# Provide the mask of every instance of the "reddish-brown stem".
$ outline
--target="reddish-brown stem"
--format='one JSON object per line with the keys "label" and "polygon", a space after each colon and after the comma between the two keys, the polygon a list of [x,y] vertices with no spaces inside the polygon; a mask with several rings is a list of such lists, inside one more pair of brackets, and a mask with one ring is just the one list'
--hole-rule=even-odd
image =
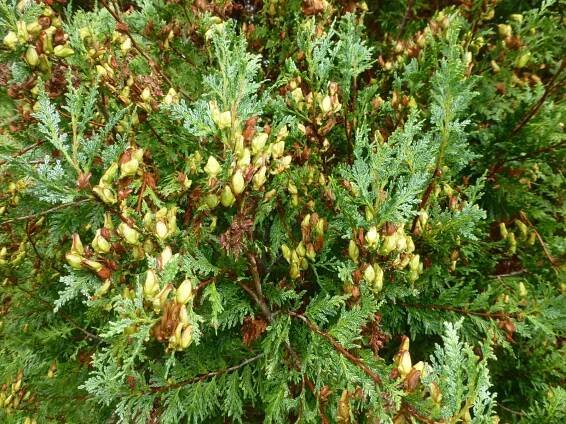
{"label": "reddish-brown stem", "polygon": [[[164,80],[168,83],[170,87],[173,87],[173,84],[169,77],[163,73],[159,66],[144,49],[141,48],[135,40],[132,35],[127,28],[127,25],[121,18],[108,4],[106,0],[100,0],[103,6],[111,15],[117,23],[121,24],[122,28],[121,31],[128,35],[132,43],[132,47],[143,57],[146,59],[150,67]],[[183,96],[188,97],[186,93],[181,89],[177,89]]]}
{"label": "reddish-brown stem", "polygon": [[359,358],[350,352],[345,348],[329,334],[321,330],[304,315],[291,311],[287,314],[304,322],[310,330],[327,340],[335,350],[359,368],[374,381],[376,385],[382,385],[382,378],[373,371]]}
{"label": "reddish-brown stem", "polygon": [[272,320],[272,314],[264,300],[257,295],[254,290],[249,287],[249,286],[242,282],[238,282],[238,283],[254,301],[260,308],[262,313],[269,322],[273,321]]}
{"label": "reddish-brown stem", "polygon": [[246,284],[242,282],[237,283],[242,287],[260,308],[263,314],[268,321],[268,322],[272,322],[273,318],[273,315],[263,295],[261,284],[261,279],[258,267],[257,260],[253,252],[248,252],[247,255],[249,268],[252,275],[252,279],[254,286],[255,290]]}
{"label": "reddish-brown stem", "polygon": [[435,179],[440,170],[436,169],[432,178],[424,193],[420,203],[419,205],[419,209],[421,209],[425,208],[427,204],[431,194],[434,189],[435,185]]}
{"label": "reddish-brown stem", "polygon": [[396,38],[398,42],[400,40],[404,32],[406,25],[410,18],[412,11],[414,0],[409,0],[407,4],[407,7],[401,23],[399,27],[398,33]]}
{"label": "reddish-brown stem", "polygon": [[303,376],[303,381],[307,387],[315,397],[318,402],[320,419],[322,424],[330,424],[330,421],[325,412],[324,407],[324,401],[321,397],[319,392],[317,392],[314,384],[307,376]]}
{"label": "reddish-brown stem", "polygon": [[[441,175],[441,170],[437,167],[434,171],[428,186],[423,194],[421,201],[419,205],[419,210],[425,209],[427,205],[429,199],[435,187],[436,183],[436,178]],[[416,215],[413,221],[411,231],[414,232],[418,221],[419,215]]]}
{"label": "reddish-brown stem", "polygon": [[195,305],[199,303],[199,300],[201,295],[204,288],[210,284],[216,281],[217,277],[218,276],[215,276],[202,281],[193,289],[194,301]]}
{"label": "reddish-brown stem", "polygon": [[23,216],[13,218],[5,220],[0,222],[0,226],[6,224],[12,223],[13,222],[26,220],[43,216],[49,214],[58,210],[66,208],[72,206],[76,206],[93,200],[93,198],[87,198],[71,202],[62,204],[46,210],[34,214]]}
{"label": "reddish-brown stem", "polygon": [[193,290],[193,291],[195,294],[199,292],[203,289],[208,285],[215,281],[215,277],[211,277],[199,283]]}
{"label": "reddish-brown stem", "polygon": [[549,81],[546,86],[543,94],[541,97],[530,109],[516,125],[512,130],[511,135],[515,135],[537,114],[548,97],[552,91],[558,84],[554,84],[559,76],[562,72],[566,66],[566,56],[562,60],[559,68],[552,78]]}
{"label": "reddish-brown stem", "polygon": [[519,160],[523,160],[535,157],[540,154],[554,151],[556,149],[566,146],[566,140],[564,140],[559,142],[552,145],[537,149],[533,151],[522,156],[516,156],[505,159],[501,161],[498,165],[500,166],[505,163],[512,161]]}
{"label": "reddish-brown stem", "polygon": [[204,381],[217,376],[235,371],[245,366],[258,360],[265,355],[261,353],[253,357],[245,360],[239,364],[222,370],[219,370],[199,375],[195,377],[178,382],[163,386],[155,387],[151,387],[151,392],[155,393],[159,393],[164,392],[199,382]]}
{"label": "reddish-brown stem", "polygon": [[425,416],[419,413],[414,406],[411,405],[406,402],[402,402],[402,407],[400,412],[404,415],[408,415],[413,418],[414,418],[420,422],[422,422],[428,424],[437,424],[444,423],[444,421],[438,421],[432,420]]}
{"label": "reddish-brown stem", "polygon": [[140,191],[138,195],[137,203],[136,208],[136,212],[139,213],[141,212],[142,202],[144,194],[146,188],[146,184],[145,177],[142,182],[142,187],[141,185]]}
{"label": "reddish-brown stem", "polygon": [[[99,123],[95,121],[92,120],[88,122],[90,125],[95,126],[100,128],[104,128],[105,126],[105,124]],[[71,119],[71,115],[70,114],[63,111],[58,111],[61,115],[67,118]],[[101,110],[103,110],[102,107]]]}
{"label": "reddish-brown stem", "polygon": [[452,312],[463,315],[473,316],[477,316],[482,317],[488,319],[502,319],[517,318],[517,314],[511,314],[500,312],[475,311],[471,311],[460,308],[453,307],[445,305],[425,304],[409,304],[401,303],[400,305],[405,308],[428,309],[438,311],[445,311]]}
{"label": "reddish-brown stem", "polygon": [[148,121],[145,121],[153,135],[155,136],[161,145],[165,145],[165,143],[161,136],[159,134],[151,124],[148,119]]}
{"label": "reddish-brown stem", "polygon": [[[62,318],[70,324],[72,325],[72,327],[82,332],[86,336],[90,339],[100,341],[104,341],[100,337],[92,333],[78,325],[72,318],[63,312],[59,311]],[[31,298],[36,299],[47,306],[51,311],[53,307],[52,303],[40,297],[35,293],[24,288],[16,284],[15,287],[19,290],[29,295]]]}
{"label": "reddish-brown stem", "polygon": [[[12,159],[13,158],[19,157],[32,150],[42,145],[45,142],[42,140],[40,140],[20,150],[12,155]],[[2,160],[1,162],[0,160],[0,165],[4,165],[8,161],[6,160]]]}
{"label": "reddish-brown stem", "polygon": [[555,258],[552,256],[545,243],[542,237],[530,220],[528,219],[527,215],[521,212],[521,219],[525,221],[534,232],[542,248],[545,255],[553,267],[556,269],[559,265]]}
{"label": "reddish-brown stem", "polygon": [[541,245],[543,249],[543,251],[545,255],[553,267],[558,267],[558,263],[550,253],[542,237],[538,231],[533,227],[533,231],[535,232],[537,239]]}
{"label": "reddish-brown stem", "polygon": [[257,295],[261,298],[263,298],[263,295],[261,285],[261,279],[259,273],[257,262],[255,255],[252,253],[248,253],[248,259],[250,266],[250,270],[252,274],[254,284]]}

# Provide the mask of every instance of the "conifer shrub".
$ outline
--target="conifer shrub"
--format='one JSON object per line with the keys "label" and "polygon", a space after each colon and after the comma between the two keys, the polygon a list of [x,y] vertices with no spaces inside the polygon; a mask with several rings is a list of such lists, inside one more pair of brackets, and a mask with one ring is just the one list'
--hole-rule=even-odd
{"label": "conifer shrub", "polygon": [[130,1],[0,0],[0,422],[5,423],[553,423],[566,422],[564,341],[566,326],[564,269],[565,58],[564,3],[560,1],[494,0],[365,2],[349,0],[138,0]]}

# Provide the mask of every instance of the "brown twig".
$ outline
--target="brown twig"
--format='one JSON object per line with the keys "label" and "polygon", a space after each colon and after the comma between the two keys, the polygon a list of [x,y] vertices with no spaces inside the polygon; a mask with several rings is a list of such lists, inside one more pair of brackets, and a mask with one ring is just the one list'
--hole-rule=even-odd
{"label": "brown twig", "polygon": [[141,212],[142,202],[146,187],[146,181],[144,177],[142,183],[142,184],[139,192],[136,206],[136,212],[139,213]]}
{"label": "brown twig", "polygon": [[382,378],[374,372],[359,358],[350,352],[345,348],[329,334],[321,330],[305,316],[295,312],[289,311],[288,314],[304,322],[310,330],[327,340],[335,350],[359,368],[374,381],[378,385],[382,385]]}
{"label": "brown twig", "polygon": [[35,241],[33,239],[32,234],[29,227],[30,227],[29,222],[26,225],[26,237],[27,239],[30,243],[34,252],[41,263],[44,261],[43,257],[39,252],[36,245]]}
{"label": "brown twig", "polygon": [[436,179],[440,172],[439,168],[435,169],[435,170],[432,178],[424,193],[420,203],[419,205],[419,209],[421,209],[425,208],[427,204],[431,194],[434,189],[435,185]]}
{"label": "brown twig", "polygon": [[[105,127],[105,124],[99,123],[93,120],[89,121],[88,123],[91,125],[101,128]],[[58,111],[58,113],[67,118],[71,119],[71,115],[63,111]],[[107,111],[103,108],[102,108],[100,109],[106,112]]]}
{"label": "brown twig", "polygon": [[[511,137],[516,136],[539,111],[544,103],[555,87],[561,86],[564,79],[560,81],[556,81],[559,75],[564,69],[566,66],[566,56],[561,62],[559,69],[547,84],[544,92],[540,99],[536,102],[516,125],[511,132]],[[491,167],[490,176],[500,172],[504,169],[502,165],[514,160],[523,160],[527,158],[531,158],[541,153],[550,152],[557,148],[564,146],[566,142],[562,141],[553,145],[540,148],[523,156],[515,156],[508,158],[501,158],[495,165]]]}
{"label": "brown twig", "polygon": [[510,413],[516,415],[523,416],[527,415],[524,412],[520,411],[516,411],[507,407],[500,403],[498,403],[497,406],[498,407]]}
{"label": "brown twig", "polygon": [[215,281],[216,278],[215,277],[211,277],[199,283],[193,290],[193,292],[195,295],[207,286]]}
{"label": "brown twig", "polygon": [[517,134],[540,110],[542,106],[554,88],[560,84],[554,84],[557,79],[566,66],[566,56],[562,60],[559,68],[552,78],[549,81],[546,86],[543,94],[541,97],[530,109],[516,125],[513,129],[511,133],[512,136]]}
{"label": "brown twig", "polygon": [[204,381],[211,378],[235,371],[243,367],[260,359],[264,356],[264,353],[261,353],[253,357],[245,360],[239,364],[225,369],[211,372],[178,382],[163,386],[155,387],[151,387],[151,392],[155,393],[159,393],[164,392],[199,382]]}
{"label": "brown twig", "polygon": [[[260,308],[263,314],[270,324],[273,320],[274,314],[269,307],[262,291],[261,282],[257,260],[255,254],[250,250],[247,255],[253,282],[255,287],[255,291],[247,285],[241,282],[238,283],[248,294]],[[292,365],[297,371],[301,371],[301,360],[299,356],[288,341],[286,341],[285,346],[293,361]]]}
{"label": "brown twig", "polygon": [[542,248],[545,255],[551,264],[554,269],[557,269],[559,265],[555,258],[551,254],[546,245],[542,237],[525,213],[521,212],[521,219],[527,223],[529,227],[533,230]]}
{"label": "brown twig", "polygon": [[[431,195],[434,190],[436,183],[436,179],[441,175],[441,171],[439,167],[436,167],[434,171],[430,181],[422,196],[421,201],[419,205],[419,210],[425,209],[429,199]],[[418,221],[419,215],[417,214],[414,219],[412,224],[411,231],[414,232]]]}
{"label": "brown twig", "polygon": [[547,258],[551,264],[554,268],[557,268],[559,264],[557,263],[556,259],[552,256],[539,232],[533,227],[533,231],[535,232],[537,239],[541,245],[544,253]]}
{"label": "brown twig", "polygon": [[43,216],[49,214],[58,210],[73,206],[79,205],[94,200],[91,198],[87,198],[76,201],[62,204],[46,210],[33,214],[13,218],[0,222],[0,226],[14,222],[26,220]]}
{"label": "brown twig", "polygon": [[250,265],[250,271],[251,271],[255,287],[256,292],[260,298],[263,298],[263,296],[261,284],[261,279],[259,273],[257,262],[256,258],[254,254],[250,252],[247,256],[248,256],[248,260]]}
{"label": "brown twig", "polygon": [[525,154],[522,156],[515,156],[501,160],[497,165],[500,166],[505,163],[516,160],[523,160],[535,157],[540,154],[553,151],[558,148],[566,146],[566,140],[561,141],[552,145],[540,148],[533,151]]}
{"label": "brown twig", "polygon": [[[255,288],[255,291],[247,285],[245,283],[239,282],[238,283],[254,301],[260,308],[263,314],[270,324],[273,320],[274,314],[269,307],[262,291],[261,284],[261,279],[255,254],[251,250],[247,254],[250,270]],[[299,371],[301,370],[301,360],[299,356],[292,347],[289,341],[285,341],[285,346],[293,361],[292,367]]]}
{"label": "brown twig", "polygon": [[[76,329],[80,331],[84,334],[89,338],[99,341],[103,341],[103,339],[78,325],[72,318],[63,312],[59,311],[62,318],[69,323]],[[19,290],[29,295],[30,298],[39,300],[42,303],[49,307],[49,310],[52,310],[53,305],[48,301],[40,297],[35,293],[23,288],[16,284],[15,287]]]}
{"label": "brown twig", "polygon": [[527,270],[525,269],[520,269],[520,270],[509,272],[508,273],[496,274],[490,275],[490,277],[495,278],[501,278],[510,277],[522,274],[527,272]]}
{"label": "brown twig", "polygon": [[[14,158],[19,157],[32,150],[40,146],[45,142],[44,140],[40,140],[26,147],[15,153],[10,157]],[[1,162],[0,160],[0,165],[5,165],[8,161],[6,160],[2,160]]]}
{"label": "brown twig", "polygon": [[268,305],[263,294],[261,286],[261,280],[258,267],[257,260],[253,252],[248,252],[247,255],[250,272],[251,272],[255,290],[246,284],[242,282],[238,282],[238,283],[254,301],[260,308],[263,314],[267,320],[271,323],[273,319],[273,314]]}
{"label": "brown twig", "polygon": [[165,145],[166,144],[163,139],[151,124],[148,119],[146,122],[150,130],[156,138],[161,145]]}
{"label": "brown twig", "polygon": [[[174,86],[172,82],[168,76],[161,70],[157,62],[147,53],[138,44],[133,37],[128,28],[128,26],[121,18],[116,11],[111,8],[106,0],[99,0],[105,9],[109,12],[116,22],[121,25],[121,32],[125,33],[130,39],[132,43],[132,47],[143,57],[146,59],[150,67],[164,80],[168,83],[170,87]],[[179,93],[181,93],[184,97],[188,98],[189,96],[182,89],[178,88]]]}
{"label": "brown twig", "polygon": [[444,421],[440,421],[432,420],[418,412],[415,407],[404,401],[403,400],[401,412],[402,411],[406,412],[409,416],[410,416],[421,422],[428,424],[437,424],[444,423]]}
{"label": "brown twig", "polygon": [[460,308],[453,307],[445,305],[427,304],[411,304],[401,303],[400,305],[405,308],[426,309],[437,311],[444,311],[451,312],[463,315],[473,316],[477,316],[482,317],[488,319],[501,319],[518,318],[518,315],[513,313],[494,312],[480,311],[472,311]]}
{"label": "brown twig", "polygon": [[[243,282],[237,282],[255,302],[261,309],[268,322],[272,322],[273,318],[273,313],[268,306],[262,292],[261,283],[261,279],[255,254],[250,251],[247,255],[253,282],[255,287],[255,291]],[[381,378],[362,362],[363,361],[349,352],[329,335],[321,331],[304,316],[290,311],[289,315],[303,320],[311,330],[329,340],[334,348],[352,362],[363,370],[376,384],[381,385]],[[285,344],[286,348],[293,360],[293,367],[298,370],[301,370],[301,360],[288,341]],[[304,376],[303,381],[318,400],[319,397],[313,384],[308,385],[309,381],[308,377]],[[329,422],[321,405],[319,412],[322,422]]]}
{"label": "brown twig", "polygon": [[407,4],[407,7],[401,23],[399,27],[398,33],[396,39],[398,41],[400,40],[404,32],[405,28],[406,25],[412,12],[412,8],[413,6],[414,0],[409,0]]}
{"label": "brown twig", "polygon": [[483,0],[480,10],[474,13],[474,17],[471,30],[470,35],[467,39],[465,47],[465,50],[468,50],[469,46],[474,39],[480,26],[479,25],[482,20],[482,16],[488,9],[488,2],[485,0]]}
{"label": "brown twig", "polygon": [[204,288],[217,280],[218,276],[214,276],[202,281],[194,288],[193,287],[194,305],[199,304],[201,294],[202,294]]}
{"label": "brown twig", "polygon": [[327,416],[324,408],[325,400],[321,398],[320,393],[316,391],[316,388],[313,382],[306,376],[303,377],[303,382],[315,397],[317,399],[318,403],[319,416],[320,416],[322,424],[329,424],[331,422]]}
{"label": "brown twig", "polygon": [[257,296],[253,289],[252,289],[243,282],[238,282],[238,283],[254,301],[261,309],[262,313],[269,322],[272,322],[273,316],[270,310],[265,302]]}

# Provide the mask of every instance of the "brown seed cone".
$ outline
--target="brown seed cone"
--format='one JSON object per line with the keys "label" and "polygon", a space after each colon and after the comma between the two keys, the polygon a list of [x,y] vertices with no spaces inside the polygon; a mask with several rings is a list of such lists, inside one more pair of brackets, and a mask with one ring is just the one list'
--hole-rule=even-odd
{"label": "brown seed cone", "polygon": [[405,379],[404,383],[404,387],[406,391],[410,393],[411,392],[416,389],[420,381],[421,372],[413,368],[410,372]]}
{"label": "brown seed cone", "polygon": [[110,278],[112,271],[108,268],[106,267],[104,267],[98,271],[97,274],[98,277],[103,280]]}

